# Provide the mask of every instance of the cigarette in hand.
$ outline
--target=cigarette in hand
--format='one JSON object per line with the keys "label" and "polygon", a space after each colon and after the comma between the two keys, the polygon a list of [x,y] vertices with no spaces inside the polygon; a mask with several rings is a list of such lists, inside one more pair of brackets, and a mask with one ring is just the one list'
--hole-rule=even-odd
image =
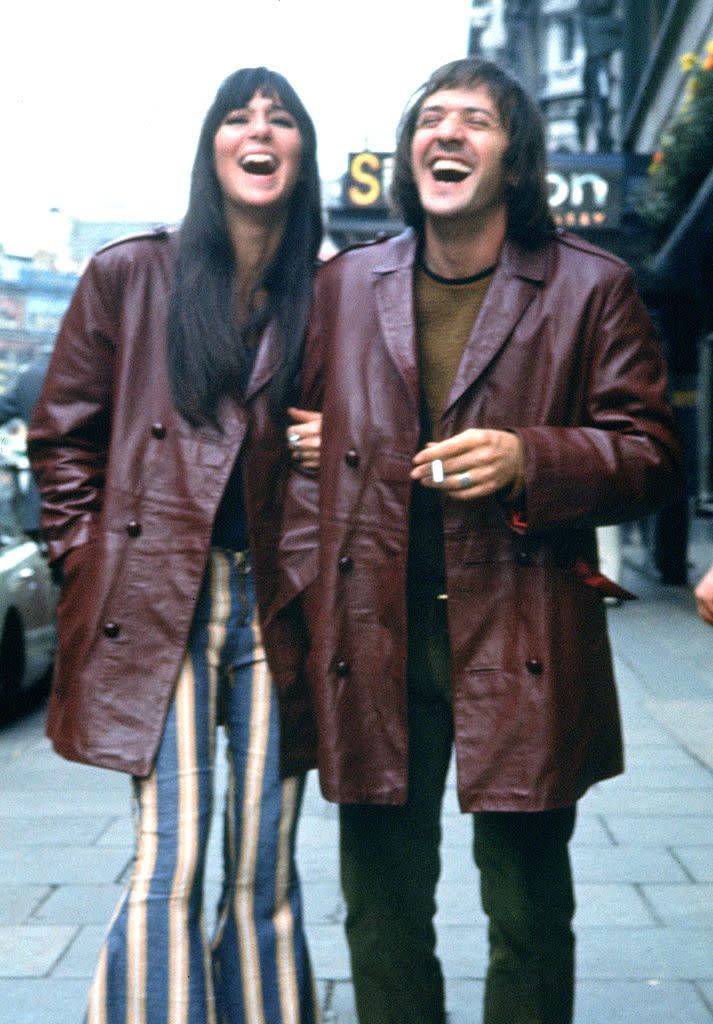
{"label": "cigarette in hand", "polygon": [[438,459],[432,461],[431,468],[432,479],[434,483],[442,483],[445,478],[444,468],[442,460]]}

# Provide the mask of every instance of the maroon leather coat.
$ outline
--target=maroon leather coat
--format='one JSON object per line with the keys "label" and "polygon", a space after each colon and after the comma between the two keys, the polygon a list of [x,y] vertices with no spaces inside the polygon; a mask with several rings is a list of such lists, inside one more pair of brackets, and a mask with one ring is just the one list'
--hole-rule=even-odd
{"label": "maroon leather coat", "polygon": [[[454,723],[459,799],[463,810],[535,811],[573,804],[592,783],[622,771],[620,726],[602,596],[584,580],[596,566],[595,526],[641,516],[668,498],[678,483],[678,451],[667,401],[661,356],[628,269],[618,259],[568,235],[559,235],[538,251],[528,253],[508,241],[465,350],[441,422],[444,438],[472,426],[516,430],[525,449],[526,503],[521,523],[498,499],[444,503],[444,519]],[[419,380],[414,329],[412,274],[416,242],[410,230],[395,239],[345,252],[319,270],[307,356],[316,401],[323,409],[320,513],[320,571],[310,597],[313,642],[310,664],[318,724],[320,781],[326,797],[339,802],[402,803],[407,792],[406,578],[411,459],[419,447]],[[284,599],[299,589],[312,499],[303,479],[292,484],[283,549]]]}
{"label": "maroon leather coat", "polygon": [[272,602],[277,581],[276,555],[283,493],[288,463],[282,436],[268,414],[266,392],[278,355],[269,326],[261,343],[247,392],[246,409],[227,399],[221,409],[224,432],[191,426],[177,414],[170,397],[166,371],[165,325],[177,247],[176,233],[160,231],[108,246],[91,261],[78,286],[62,326],[29,434],[29,451],[43,497],[43,523],[52,560],[63,559],[64,583],[57,612],[59,641],[47,728],[56,750],[67,758],[143,776],[151,771],[182,658],[205,567],[215,512],[238,451],[244,446],[244,491],[258,602],[268,660],[282,692],[285,772],[302,768],[312,755],[309,716],[298,690],[289,687],[296,659],[284,632],[288,624],[265,625],[265,612]]}

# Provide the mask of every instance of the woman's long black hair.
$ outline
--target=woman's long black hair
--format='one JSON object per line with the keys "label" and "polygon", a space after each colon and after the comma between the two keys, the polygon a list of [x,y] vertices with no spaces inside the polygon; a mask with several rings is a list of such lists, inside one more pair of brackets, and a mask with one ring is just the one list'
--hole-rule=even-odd
{"label": "woman's long black hair", "polygon": [[[175,282],[169,305],[167,332],[168,373],[173,399],[180,413],[193,425],[210,424],[220,428],[218,413],[220,398],[227,393],[240,399],[244,391],[249,364],[247,338],[270,320],[275,320],[282,355],[270,386],[269,400],[272,417],[279,423],[297,392],[313,273],[322,236],[320,188],[316,156],[316,137],[313,123],[293,88],[282,75],[262,67],[237,70],[222,83],[203,123],[193,168],[188,209],[180,230]],[[233,299],[236,273],[240,276],[228,231],[221,189],[214,169],[214,136],[228,111],[245,108],[255,94],[277,97],[297,122],[302,142],[301,171],[289,204],[284,236],[259,285],[267,294],[266,306],[236,328]]]}

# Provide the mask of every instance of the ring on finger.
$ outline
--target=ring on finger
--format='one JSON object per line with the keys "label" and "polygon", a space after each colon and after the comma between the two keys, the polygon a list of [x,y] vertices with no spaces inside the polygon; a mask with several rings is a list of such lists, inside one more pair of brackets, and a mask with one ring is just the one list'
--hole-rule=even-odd
{"label": "ring on finger", "polygon": [[295,432],[289,433],[287,438],[289,446],[293,449],[299,448],[301,439],[300,434]]}
{"label": "ring on finger", "polygon": [[473,485],[473,480],[469,471],[466,470],[457,474],[457,483],[459,489],[467,489]]}

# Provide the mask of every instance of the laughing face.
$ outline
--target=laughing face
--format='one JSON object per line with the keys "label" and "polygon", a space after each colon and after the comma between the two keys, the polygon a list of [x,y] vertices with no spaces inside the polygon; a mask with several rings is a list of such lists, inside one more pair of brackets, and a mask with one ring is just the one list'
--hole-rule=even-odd
{"label": "laughing face", "polygon": [[302,146],[300,131],[294,118],[282,105],[278,97],[256,93],[244,108],[229,111],[214,136],[214,152],[215,170],[227,208],[232,213],[249,210],[254,212],[284,210],[288,204],[300,173]]}
{"label": "laughing face", "polygon": [[427,221],[458,218],[468,218],[484,224],[493,214],[502,215],[506,204],[506,177],[503,166],[503,158],[508,145],[508,135],[500,119],[497,108],[485,86],[477,85],[470,88],[450,88],[437,91],[425,99],[419,112],[411,147],[411,161],[414,180]]}

